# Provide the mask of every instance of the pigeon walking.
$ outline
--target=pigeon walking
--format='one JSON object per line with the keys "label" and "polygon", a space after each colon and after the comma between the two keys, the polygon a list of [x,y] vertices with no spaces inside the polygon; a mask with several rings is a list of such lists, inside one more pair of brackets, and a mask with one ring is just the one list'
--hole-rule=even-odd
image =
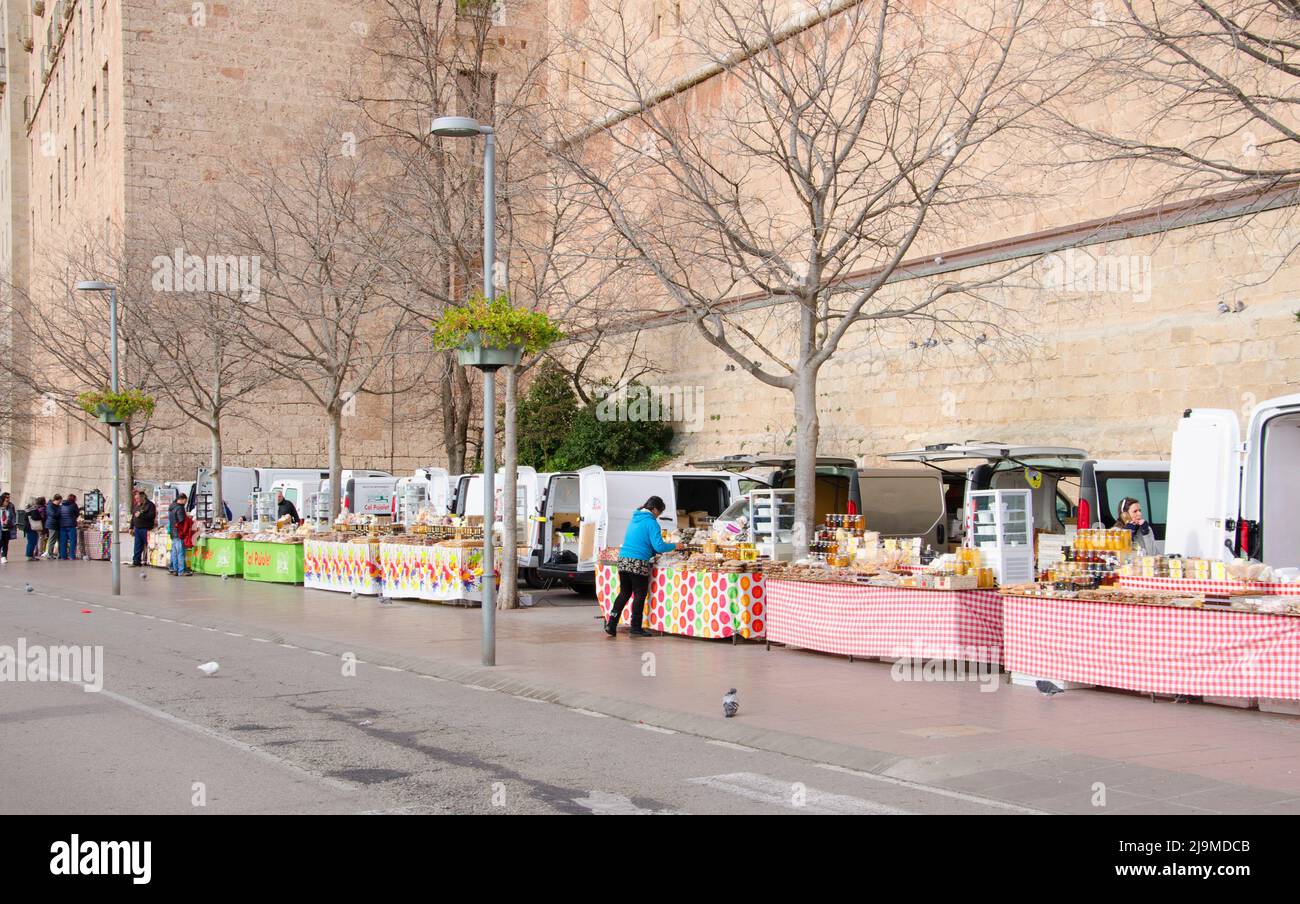
{"label": "pigeon walking", "polygon": [[736,688],[731,688],[724,696],[722,702],[723,710],[725,718],[732,718],[737,714],[739,707]]}
{"label": "pigeon walking", "polygon": [[1050,681],[1044,680],[1037,680],[1035,684],[1036,688],[1044,695],[1049,697],[1058,694],[1064,693],[1065,689]]}
{"label": "pigeon walking", "polygon": [[26,584],[25,587],[25,592],[30,593],[34,592],[34,588],[30,584]]}
{"label": "pigeon walking", "polygon": [[219,665],[215,660],[196,667],[198,670],[208,677],[214,676],[219,671]]}

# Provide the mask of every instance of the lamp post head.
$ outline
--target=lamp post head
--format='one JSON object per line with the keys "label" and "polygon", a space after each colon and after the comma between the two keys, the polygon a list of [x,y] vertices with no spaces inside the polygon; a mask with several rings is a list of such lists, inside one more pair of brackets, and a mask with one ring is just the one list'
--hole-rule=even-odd
{"label": "lamp post head", "polygon": [[101,280],[88,280],[86,281],[80,281],[75,284],[75,289],[79,291],[110,291],[116,287]]}
{"label": "lamp post head", "polygon": [[444,116],[433,119],[429,134],[436,136],[449,138],[470,137],[490,131],[490,127],[485,127],[473,118],[460,116]]}

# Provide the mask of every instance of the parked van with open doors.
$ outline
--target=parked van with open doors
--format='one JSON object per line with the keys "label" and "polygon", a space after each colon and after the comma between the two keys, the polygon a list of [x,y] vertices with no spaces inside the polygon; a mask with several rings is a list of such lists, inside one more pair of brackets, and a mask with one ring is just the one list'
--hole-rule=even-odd
{"label": "parked van with open doors", "polygon": [[602,548],[620,546],[633,512],[651,496],[660,496],[667,507],[660,519],[661,528],[671,531],[679,527],[679,512],[689,519],[691,512],[707,518],[717,518],[741,492],[741,478],[732,473],[717,471],[607,471],[597,465],[574,472],[551,473],[545,482],[539,506],[539,543],[537,576],[557,580],[576,588],[594,586],[596,560]]}
{"label": "parked van with open doors", "polygon": [[1048,533],[1064,534],[1068,525],[1076,523],[1080,510],[1085,508],[1090,526],[1113,527],[1118,503],[1125,495],[1138,498],[1152,526],[1158,544],[1164,544],[1169,489],[1169,462],[1160,461],[1102,460],[1092,459],[1085,450],[1070,447],[1030,446],[978,442],[937,444],[884,456],[891,461],[922,463],[948,472],[944,479],[951,486],[964,479],[961,510],[951,510],[957,493],[947,493],[950,524],[959,528],[953,542],[959,545],[969,528],[969,494],[973,491],[996,489],[1022,489],[1031,491],[1034,525]]}
{"label": "parked van with open doors", "polygon": [[1174,434],[1170,488],[1167,553],[1215,559],[1246,557],[1279,568],[1300,568],[1300,394],[1263,401],[1250,412],[1243,444],[1237,413],[1222,409],[1187,409]]}

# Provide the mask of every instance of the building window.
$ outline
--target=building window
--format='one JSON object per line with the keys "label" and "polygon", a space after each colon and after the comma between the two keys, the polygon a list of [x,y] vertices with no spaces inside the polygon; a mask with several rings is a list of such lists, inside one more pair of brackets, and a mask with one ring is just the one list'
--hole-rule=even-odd
{"label": "building window", "polygon": [[102,69],[103,99],[103,120],[106,128],[110,118],[109,113],[110,109],[109,102],[110,93],[109,86],[109,65],[106,61]]}
{"label": "building window", "polygon": [[[98,103],[98,86],[92,86],[91,98],[92,136],[92,144],[97,147],[98,137],[98,120],[99,116]],[[92,3],[91,9],[94,9]]]}
{"label": "building window", "polygon": [[72,150],[73,158],[72,163],[73,175],[73,179],[77,179],[78,163],[78,126],[74,124],[72,132]]}
{"label": "building window", "polygon": [[84,107],[81,112],[80,126],[81,132],[81,164],[84,169],[86,158],[86,112]]}

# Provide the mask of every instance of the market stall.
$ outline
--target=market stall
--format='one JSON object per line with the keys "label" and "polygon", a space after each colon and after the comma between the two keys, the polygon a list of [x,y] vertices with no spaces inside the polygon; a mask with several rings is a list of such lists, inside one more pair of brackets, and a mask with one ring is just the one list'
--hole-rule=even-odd
{"label": "market stall", "polygon": [[297,584],[304,583],[304,543],[301,537],[271,533],[251,534],[242,541],[242,557],[243,579],[251,581]]}
{"label": "market stall", "polygon": [[378,536],[340,533],[319,537],[312,536],[304,541],[304,583],[307,588],[372,595],[379,595],[383,588],[383,571],[380,559],[380,540]]}
{"label": "market stall", "polygon": [[1276,570],[1258,562],[1138,554],[1130,545],[1128,531],[1092,529],[1075,532],[1061,560],[1050,564],[1033,582],[1004,587],[1006,661],[1015,681],[1018,676],[1152,693],[1229,698],[1300,700],[1300,584],[1293,570]]}
{"label": "market stall", "polygon": [[91,560],[102,561],[111,561],[111,546],[112,530],[111,521],[101,519],[96,521],[86,522],[79,527],[78,546],[79,554]]}
{"label": "market stall", "polygon": [[197,538],[193,555],[193,568],[198,573],[217,576],[238,576],[243,574],[243,540],[241,534],[220,533]]}
{"label": "market stall", "polygon": [[[397,598],[444,602],[481,603],[484,579],[482,519],[463,519],[450,516],[436,519],[436,523],[424,522],[413,528],[411,534],[382,539],[379,546],[379,560],[386,595]],[[494,554],[494,580],[499,582],[499,567],[501,551],[498,547]]]}
{"label": "market stall", "polygon": [[[682,564],[655,567],[647,597],[644,625],[648,630],[694,637],[713,638],[762,638],[766,629],[766,592],[762,573],[716,564],[711,566]],[[608,618],[614,600],[619,592],[619,576],[613,561],[607,558],[597,563],[596,583],[597,593],[603,616]],[[624,610],[620,624],[630,624],[631,603]]]}

